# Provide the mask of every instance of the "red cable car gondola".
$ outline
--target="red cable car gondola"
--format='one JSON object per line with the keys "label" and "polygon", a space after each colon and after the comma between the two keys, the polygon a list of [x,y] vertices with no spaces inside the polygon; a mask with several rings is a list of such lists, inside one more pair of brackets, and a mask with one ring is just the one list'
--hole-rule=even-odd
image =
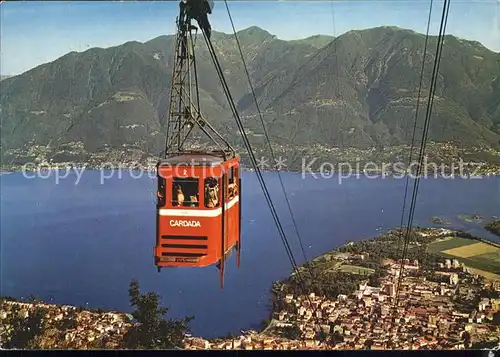
{"label": "red cable car gondola", "polygon": [[[201,115],[199,105],[199,96],[193,36],[192,32],[198,29],[190,23],[194,17],[198,20],[202,17],[189,7],[190,1],[181,3],[180,15],[177,20],[178,28],[167,131],[167,138],[164,158],[157,163],[157,175],[158,187],[156,245],[154,250],[155,264],[160,272],[162,267],[204,267],[215,264],[219,269],[222,288],[225,262],[234,248],[237,252],[237,267],[240,261],[241,211],[241,198],[240,159],[229,144]],[[193,130],[199,128],[218,149],[211,151],[197,151],[184,148],[185,143],[189,136],[195,137]],[[196,137],[198,144],[203,143],[200,137]]]}

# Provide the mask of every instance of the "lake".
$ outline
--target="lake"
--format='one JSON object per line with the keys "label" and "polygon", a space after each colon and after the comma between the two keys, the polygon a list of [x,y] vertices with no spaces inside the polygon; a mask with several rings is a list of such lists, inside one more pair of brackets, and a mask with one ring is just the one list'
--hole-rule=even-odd
{"label": "lake", "polygon": [[[127,291],[129,282],[134,278],[139,280],[142,291],[154,291],[162,296],[164,305],[170,308],[169,316],[176,317],[195,315],[195,320],[191,324],[193,334],[209,338],[259,326],[260,322],[269,317],[269,293],[272,282],[285,277],[291,272],[291,266],[254,172],[243,172],[243,222],[241,268],[237,270],[235,254],[227,263],[224,291],[219,289],[218,270],[214,267],[203,268],[165,269],[158,273],[153,263],[153,249],[155,241],[155,179],[145,176],[139,179],[124,174],[121,178],[115,176],[102,182],[100,171],[85,171],[76,185],[77,176],[73,174],[56,184],[54,176],[44,179],[27,179],[20,173],[1,175],[1,294],[24,298],[31,294],[48,302],[88,306],[96,308],[130,311]],[[320,179],[295,173],[281,173],[308,259],[326,252],[350,240],[358,240],[375,236],[382,231],[399,226],[406,180],[389,177],[374,179],[364,177],[345,179],[340,184],[336,176],[329,179]],[[431,216],[439,216],[452,222],[452,226],[489,239],[500,240],[477,224],[460,221],[457,215],[477,213],[488,219],[495,215],[500,217],[500,176],[480,179],[421,179],[414,225],[434,226],[428,221]],[[304,260],[276,173],[266,172],[264,176],[297,262],[302,265]]]}

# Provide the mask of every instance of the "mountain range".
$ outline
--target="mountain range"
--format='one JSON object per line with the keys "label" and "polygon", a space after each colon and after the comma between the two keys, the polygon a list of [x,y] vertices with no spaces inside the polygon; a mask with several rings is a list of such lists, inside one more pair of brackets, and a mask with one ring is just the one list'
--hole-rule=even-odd
{"label": "mountain range", "polygon": [[[258,27],[251,27],[237,33],[260,108],[273,144],[289,148],[315,146],[369,148],[405,144],[411,141],[424,51],[425,36],[410,30],[393,27],[381,27],[365,30],[354,30],[337,37],[315,36],[301,40],[284,41]],[[35,144],[56,146],[80,140],[88,152],[97,152],[104,147],[118,148],[128,145],[150,153],[158,153],[163,149],[168,111],[175,36],[162,36],[143,43],[133,41],[110,48],[92,48],[83,52],[71,52],[54,61],[1,81],[0,106],[2,118],[2,152]],[[490,51],[478,42],[463,40],[449,35],[445,38],[429,135],[430,141],[453,141],[460,145],[496,148],[500,147],[500,54]],[[249,87],[234,35],[213,32],[212,40],[233,97],[252,143],[263,149],[263,131]],[[234,144],[238,146],[240,137],[204,42],[199,37],[196,47],[202,113],[207,120]],[[436,48],[437,37],[430,37],[425,62],[417,130],[422,129]]]}

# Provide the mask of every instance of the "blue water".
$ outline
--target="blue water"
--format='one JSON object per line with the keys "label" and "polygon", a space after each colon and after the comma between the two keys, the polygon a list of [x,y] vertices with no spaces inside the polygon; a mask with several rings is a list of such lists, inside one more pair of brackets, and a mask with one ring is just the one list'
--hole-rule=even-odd
{"label": "blue water", "polygon": [[[160,294],[172,317],[195,315],[192,325],[193,334],[212,337],[258,326],[260,321],[268,317],[270,287],[273,281],[283,278],[291,272],[291,266],[254,173],[243,173],[243,209],[242,266],[237,270],[234,256],[229,260],[224,291],[219,289],[217,268],[165,269],[159,275],[152,262],[155,229],[154,178],[134,179],[128,175],[101,181],[100,172],[86,171],[76,186],[76,175],[72,175],[56,184],[53,175],[47,179],[26,179],[20,173],[1,175],[1,294],[22,297],[32,294],[47,301],[129,311],[127,289],[131,278],[139,279],[142,291],[154,291]],[[319,255],[349,240],[357,240],[378,235],[381,231],[398,226],[400,222],[405,180],[387,177],[382,179],[352,178],[339,182],[336,176],[330,179],[302,178],[301,174],[283,173],[282,175],[308,258]],[[453,222],[453,226],[490,239],[500,241],[477,224],[457,220],[459,214],[477,213],[490,220],[493,215],[500,216],[500,176],[480,179],[421,179],[414,224],[430,226],[429,217],[438,216]],[[298,264],[304,262],[276,173],[265,173],[265,178]]]}

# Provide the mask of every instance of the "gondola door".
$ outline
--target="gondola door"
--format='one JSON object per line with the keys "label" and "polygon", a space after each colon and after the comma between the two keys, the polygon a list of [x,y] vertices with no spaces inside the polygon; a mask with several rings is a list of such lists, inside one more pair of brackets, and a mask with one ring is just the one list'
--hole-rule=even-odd
{"label": "gondola door", "polygon": [[227,259],[227,252],[230,246],[229,235],[231,231],[230,220],[231,215],[231,211],[228,210],[228,204],[230,197],[228,193],[228,184],[229,179],[228,174],[224,173],[224,196],[225,194],[224,203],[224,208],[225,214],[224,221],[225,219],[224,226],[224,244],[225,248],[224,253],[224,258]]}
{"label": "gondola door", "polygon": [[221,252],[219,264],[220,280],[220,284],[221,290],[223,287],[224,278],[225,262],[225,252],[227,248],[226,241],[226,235],[227,237],[226,230],[227,230],[226,225],[227,217],[226,210],[226,203],[225,205],[226,199],[226,180],[227,176],[223,168],[223,173],[219,183],[221,188],[220,192],[221,212],[221,235],[220,239],[221,247]]}

